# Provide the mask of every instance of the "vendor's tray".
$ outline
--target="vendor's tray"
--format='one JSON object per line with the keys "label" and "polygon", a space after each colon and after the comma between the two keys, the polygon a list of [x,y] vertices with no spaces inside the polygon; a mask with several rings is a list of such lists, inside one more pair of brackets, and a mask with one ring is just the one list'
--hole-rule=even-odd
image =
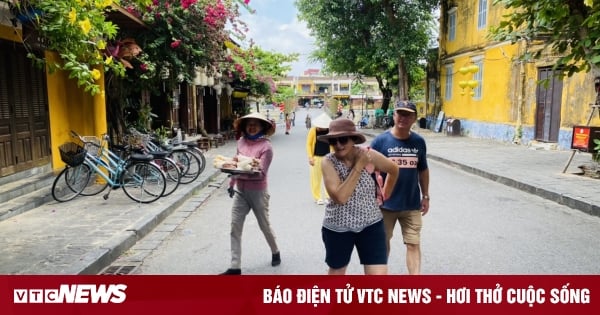
{"label": "vendor's tray", "polygon": [[236,175],[239,174],[256,174],[260,172],[260,171],[252,169],[253,170],[245,170],[234,168],[219,168],[222,172]]}

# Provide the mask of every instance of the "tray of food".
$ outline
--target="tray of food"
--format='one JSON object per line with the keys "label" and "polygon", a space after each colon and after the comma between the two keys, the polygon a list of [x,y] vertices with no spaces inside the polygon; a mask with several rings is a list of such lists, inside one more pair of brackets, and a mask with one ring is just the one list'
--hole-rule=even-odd
{"label": "tray of food", "polygon": [[217,155],[213,162],[214,167],[220,170],[225,173],[234,174],[255,174],[260,172],[259,167],[259,160],[254,158],[239,155],[235,157],[226,157],[221,155]]}

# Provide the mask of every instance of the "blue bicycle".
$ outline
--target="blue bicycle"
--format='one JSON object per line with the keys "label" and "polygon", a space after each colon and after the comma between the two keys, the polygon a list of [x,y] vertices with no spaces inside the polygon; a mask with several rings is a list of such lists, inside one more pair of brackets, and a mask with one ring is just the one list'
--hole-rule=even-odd
{"label": "blue bicycle", "polygon": [[[166,186],[165,176],[159,167],[150,162],[155,158],[151,155],[133,154],[123,159],[106,148],[106,144],[102,142],[107,140],[107,136],[104,136],[102,141],[95,137],[83,137],[71,130],[72,136],[79,139],[84,145],[80,151],[85,152],[83,160],[67,163],[69,166],[58,175],[52,189],[53,197],[58,201],[68,201],[79,195],[89,196],[98,194],[108,187],[114,188],[123,188],[124,193],[134,201],[142,203],[150,203],[160,198],[164,193]],[[103,197],[106,201],[109,197],[111,189]]]}

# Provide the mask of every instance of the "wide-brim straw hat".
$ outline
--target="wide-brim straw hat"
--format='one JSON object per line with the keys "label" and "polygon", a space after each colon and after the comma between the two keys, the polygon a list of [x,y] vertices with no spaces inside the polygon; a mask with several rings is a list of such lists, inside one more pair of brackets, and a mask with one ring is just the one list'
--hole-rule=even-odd
{"label": "wide-brim straw hat", "polygon": [[329,128],[329,125],[332,120],[326,113],[322,113],[313,120],[312,119],[312,124],[314,127],[326,129]]}
{"label": "wide-brim straw hat", "polygon": [[265,135],[270,136],[274,134],[275,128],[272,122],[266,118],[262,113],[254,112],[241,117],[235,121],[234,127],[236,131],[241,132],[245,131],[246,122],[250,119],[258,119],[263,127],[262,131]]}
{"label": "wide-brim straw hat", "polygon": [[337,118],[339,119],[332,120],[329,125],[329,130],[327,134],[318,136],[317,138],[319,141],[328,142],[328,139],[333,138],[337,138],[347,136],[356,138],[355,144],[359,144],[363,143],[367,140],[364,135],[356,130],[356,126],[352,120],[344,118]]}

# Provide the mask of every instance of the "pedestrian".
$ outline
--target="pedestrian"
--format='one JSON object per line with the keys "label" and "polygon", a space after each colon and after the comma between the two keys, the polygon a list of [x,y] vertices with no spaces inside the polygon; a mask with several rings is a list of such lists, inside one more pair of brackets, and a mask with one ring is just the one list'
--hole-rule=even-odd
{"label": "pedestrian", "polygon": [[294,127],[295,125],[295,118],[296,116],[295,111],[292,111],[291,118],[291,126]]}
{"label": "pedestrian", "polygon": [[267,177],[273,154],[271,143],[268,137],[274,133],[274,128],[270,121],[260,113],[252,113],[240,118],[235,125],[242,132],[242,137],[238,140],[236,156],[252,157],[260,161],[258,165],[259,173],[235,175],[233,181],[233,203],[231,213],[231,229],[230,233],[231,241],[231,267],[221,274],[228,275],[241,275],[241,251],[243,225],[247,215],[252,210],[259,226],[271,250],[271,266],[278,266],[281,262],[280,252],[276,240],[269,218],[269,196],[267,184]]}
{"label": "pedestrian", "polygon": [[394,163],[378,152],[357,146],[366,141],[365,136],[356,131],[356,126],[350,119],[340,118],[332,121],[329,125],[329,130],[327,134],[318,136],[317,140],[328,142],[333,148],[333,152],[326,155],[322,162],[322,168],[326,190],[330,197],[326,206],[322,229],[322,238],[325,246],[326,256],[325,261],[329,267],[328,274],[333,275],[344,275],[354,247],[356,247],[360,262],[364,267],[364,273],[370,275],[387,273],[387,257],[386,238],[381,212],[378,207],[376,192],[377,187],[376,182],[370,174],[374,171],[381,171],[388,174],[382,189],[384,198],[390,194],[398,175],[399,169]]}
{"label": "pedestrian", "polygon": [[355,113],[353,109],[354,108],[350,108],[348,114],[347,113],[347,118],[353,121],[354,121],[355,117]]}
{"label": "pedestrian", "polygon": [[311,118],[309,114],[307,113],[306,117],[305,118],[305,124],[307,129],[310,129],[312,124],[311,122]]}
{"label": "pedestrian", "polygon": [[285,134],[288,135],[290,134],[291,126],[291,120],[289,116],[289,113],[286,113],[285,116]]}
{"label": "pedestrian", "polygon": [[322,113],[312,121],[312,126],[309,130],[306,141],[306,150],[308,158],[309,168],[309,177],[312,196],[315,202],[319,205],[323,205],[328,197],[324,187],[321,165],[322,160],[325,155],[331,152],[331,147],[328,143],[321,141],[317,141],[317,137],[328,133],[329,123],[331,122],[331,118],[326,113]]}
{"label": "pedestrian", "polygon": [[395,104],[393,114],[394,126],[376,137],[371,144],[371,148],[385,155],[400,168],[400,174],[390,198],[382,204],[381,209],[383,214],[387,240],[388,256],[391,249],[391,241],[396,221],[400,224],[404,244],[406,245],[406,263],[409,275],[420,275],[421,267],[421,259],[420,238],[422,226],[422,216],[427,214],[430,206],[429,185],[430,175],[426,155],[426,143],[423,137],[412,131],[411,128],[416,120],[416,105],[409,101],[400,101]]}

